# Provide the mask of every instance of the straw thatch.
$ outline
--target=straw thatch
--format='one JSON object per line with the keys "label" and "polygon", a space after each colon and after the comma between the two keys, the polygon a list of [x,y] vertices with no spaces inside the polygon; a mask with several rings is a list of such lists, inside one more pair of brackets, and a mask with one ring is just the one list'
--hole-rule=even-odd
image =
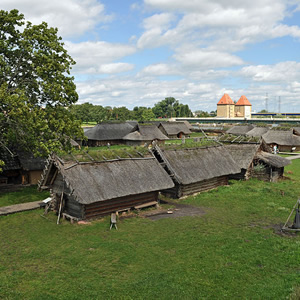
{"label": "straw thatch", "polygon": [[132,125],[126,122],[122,122],[124,123],[104,123],[98,124],[91,129],[85,132],[85,136],[90,140],[101,141],[105,141],[122,140],[124,136],[131,132],[135,130],[135,126]]}
{"label": "straw thatch", "polygon": [[182,122],[187,126],[187,128],[190,130],[194,129],[193,128],[193,126],[186,120]]}
{"label": "straw thatch", "polygon": [[169,138],[162,133],[155,125],[138,125],[138,130],[130,133],[126,135],[122,140],[133,141],[150,142],[154,140],[159,140],[161,141],[169,139]]}
{"label": "straw thatch", "polygon": [[254,125],[250,124],[246,125],[240,125],[234,126],[226,131],[226,133],[236,135],[244,135],[248,132],[254,128]]}
{"label": "straw thatch", "polygon": [[262,137],[262,135],[269,131],[269,128],[267,127],[262,127],[256,126],[258,127],[255,127],[251,130],[246,133],[247,136],[256,137]]}
{"label": "straw thatch", "polygon": [[250,166],[253,160],[260,148],[260,144],[227,144],[229,145],[225,145],[226,149],[228,150],[235,161],[240,168],[243,169],[247,170]]}
{"label": "straw thatch", "polygon": [[[156,191],[173,187],[174,184],[167,174],[159,164],[154,157],[142,159],[124,159],[95,163],[79,163],[74,165],[72,162],[62,164],[60,160],[54,156],[55,164],[68,187],[72,192],[77,202],[83,204],[90,204],[96,202],[133,195]],[[48,182],[41,182],[41,185],[48,185],[52,179],[51,176],[45,176]],[[49,174],[56,174],[49,169]]]}
{"label": "straw thatch", "polygon": [[293,134],[293,130],[270,130],[262,136],[263,140],[268,144],[275,144],[285,146],[300,146],[300,137],[298,136]]}
{"label": "straw thatch", "polygon": [[162,122],[158,127],[167,137],[181,137],[178,135],[184,134],[182,135],[187,135],[191,134],[191,132],[184,122],[165,122],[167,123]]}
{"label": "straw thatch", "polygon": [[290,160],[287,159],[278,155],[274,155],[274,154],[261,151],[256,156],[256,157],[266,163],[267,165],[278,168],[281,168],[285,166],[290,164]]}
{"label": "straw thatch", "polygon": [[218,147],[196,148],[191,149],[169,150],[160,149],[163,156],[163,159],[172,169],[176,178],[180,184],[189,184],[226,175],[238,173],[240,172],[240,168],[239,168],[230,154],[223,145]]}
{"label": "straw thatch", "polygon": [[2,160],[4,162],[4,166],[2,167],[3,171],[13,170],[17,170],[21,169],[21,166],[17,156],[13,153],[7,148],[3,146],[0,145],[0,160]]}
{"label": "straw thatch", "polygon": [[35,157],[32,153],[24,152],[19,152],[18,155],[18,157],[22,166],[22,169],[28,171],[39,170],[43,170],[45,166],[46,162],[46,159],[42,157]]}
{"label": "straw thatch", "polygon": [[293,133],[296,135],[300,136],[300,126],[298,127],[293,127]]}

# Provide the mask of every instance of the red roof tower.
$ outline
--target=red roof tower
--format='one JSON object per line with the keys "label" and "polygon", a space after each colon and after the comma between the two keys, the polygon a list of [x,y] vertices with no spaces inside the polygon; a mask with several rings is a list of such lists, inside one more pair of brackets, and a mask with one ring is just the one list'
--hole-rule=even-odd
{"label": "red roof tower", "polygon": [[242,95],[238,101],[235,105],[240,106],[252,106],[252,105],[246,97],[247,96]]}
{"label": "red roof tower", "polygon": [[229,95],[225,93],[222,97],[217,104],[218,105],[227,105],[229,104],[234,105],[234,103],[230,96]]}

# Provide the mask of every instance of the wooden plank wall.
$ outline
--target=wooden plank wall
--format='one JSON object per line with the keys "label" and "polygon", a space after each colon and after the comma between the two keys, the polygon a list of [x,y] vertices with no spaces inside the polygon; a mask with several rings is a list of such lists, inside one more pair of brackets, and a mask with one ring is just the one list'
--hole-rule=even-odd
{"label": "wooden plank wall", "polygon": [[227,176],[222,176],[210,179],[205,180],[198,182],[186,185],[177,185],[173,188],[162,191],[162,194],[168,197],[175,198],[179,198],[188,195],[213,189],[219,186],[228,184],[228,176],[226,175]]}
{"label": "wooden plank wall", "polygon": [[84,206],[85,213],[84,216],[85,219],[89,219],[98,217],[110,214],[110,213],[125,209],[134,207],[134,206],[149,202],[158,200],[158,192],[151,192],[142,194],[134,195],[103,201],[96,202],[91,204],[85,205]]}

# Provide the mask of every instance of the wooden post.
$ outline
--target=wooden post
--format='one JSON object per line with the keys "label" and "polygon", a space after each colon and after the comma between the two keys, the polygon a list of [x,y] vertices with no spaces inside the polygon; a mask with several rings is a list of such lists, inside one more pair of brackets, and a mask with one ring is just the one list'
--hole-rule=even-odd
{"label": "wooden post", "polygon": [[61,212],[63,199],[64,190],[64,186],[63,185],[63,190],[62,191],[60,205],[58,214],[57,225],[59,224]]}

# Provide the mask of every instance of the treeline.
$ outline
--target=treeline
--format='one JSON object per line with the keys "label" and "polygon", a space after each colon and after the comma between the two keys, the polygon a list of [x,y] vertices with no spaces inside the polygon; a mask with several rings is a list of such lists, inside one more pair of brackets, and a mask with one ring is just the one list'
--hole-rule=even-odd
{"label": "treeline", "polygon": [[192,116],[192,113],[188,105],[181,104],[179,101],[172,97],[169,97],[155,104],[153,108],[140,106],[134,107],[133,111],[125,107],[112,107],[108,106],[104,107],[100,105],[95,105],[88,103],[73,105],[71,109],[75,115],[77,119],[83,122],[94,122],[98,123],[109,120],[118,120],[123,121],[127,120],[148,121],[153,120],[156,118],[184,117]]}

